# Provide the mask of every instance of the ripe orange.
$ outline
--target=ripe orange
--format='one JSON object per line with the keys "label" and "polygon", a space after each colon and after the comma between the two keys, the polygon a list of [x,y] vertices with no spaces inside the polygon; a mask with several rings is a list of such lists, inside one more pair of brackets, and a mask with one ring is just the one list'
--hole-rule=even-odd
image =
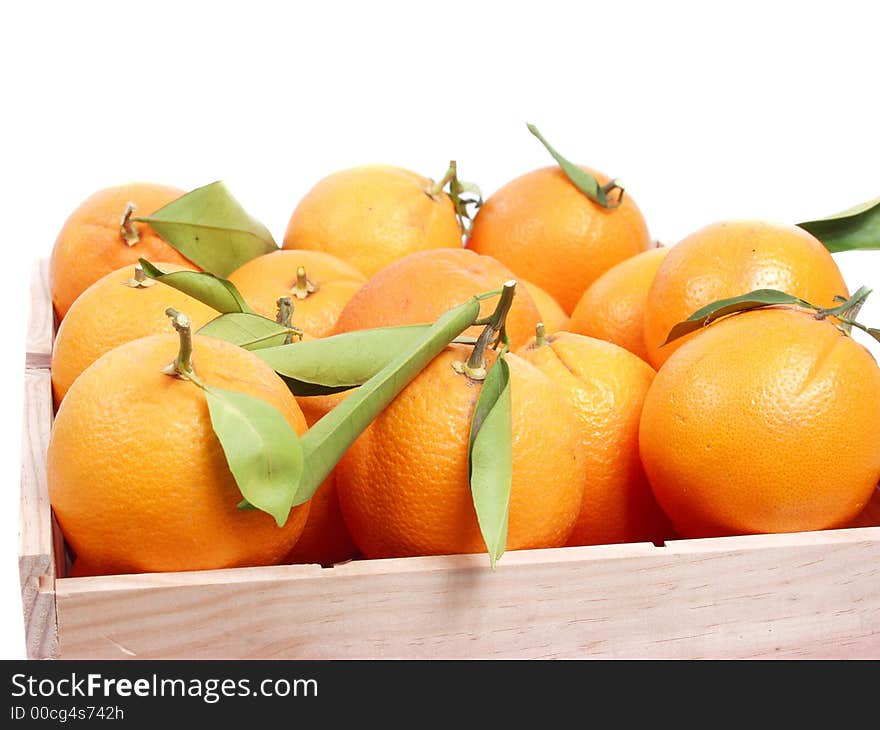
{"label": "ripe orange", "polygon": [[[478,253],[493,256],[511,269],[515,274],[535,283],[554,297],[567,313],[571,313],[582,294],[600,275],[619,262],[649,248],[652,242],[644,218],[630,195],[626,193],[618,209],[606,209],[590,200],[572,184],[559,167],[547,167],[530,172],[508,183],[487,199],[475,217],[468,247]],[[609,181],[609,177],[585,167],[603,185]]]}
{"label": "ripe orange", "polygon": [[[346,524],[363,554],[369,558],[485,552],[469,487],[468,442],[471,418],[481,385],[454,371],[453,362],[467,360],[471,348],[452,345],[431,362],[358,438],[337,467],[339,498]],[[510,550],[564,545],[580,511],[585,475],[581,457],[576,415],[557,385],[535,367],[515,355],[508,355],[512,404],[513,468],[507,546]]]}
{"label": "ripe orange", "polygon": [[644,340],[644,321],[647,296],[657,270],[668,253],[670,248],[654,248],[627,259],[608,270],[585,291],[572,314],[569,331],[609,341],[626,349],[647,361],[648,355]]}
{"label": "ripe orange", "polygon": [[649,362],[658,369],[691,335],[661,347],[673,326],[709,303],[764,288],[778,289],[819,306],[833,306],[835,295],[847,296],[847,288],[839,269],[827,249],[812,235],[797,227],[756,221],[729,221],[709,225],[688,236],[673,247],[660,265],[649,291],[645,312],[645,341]]}
{"label": "ripe orange", "polygon": [[[478,255],[465,249],[439,249],[409,255],[395,262],[372,277],[349,301],[337,321],[335,332],[344,332],[377,327],[432,322],[449,309],[467,300],[470,296],[501,288],[504,282],[514,278],[511,272],[492,258]],[[513,348],[522,345],[531,337],[540,318],[539,312],[525,287],[518,287],[507,321],[507,329]],[[480,312],[482,316],[490,315],[497,301],[490,298],[484,302]],[[482,328],[473,326],[464,334],[477,336]]]}
{"label": "ripe orange", "polygon": [[660,541],[673,534],[669,522],[655,501],[640,461],[638,442],[639,422],[645,396],[655,375],[652,368],[633,354],[611,343],[580,335],[563,332],[548,337],[542,345],[534,342],[517,352],[520,356],[537,367],[566,391],[569,401],[574,404],[580,421],[580,435],[587,477],[580,514],[567,545],[585,545],[639,541]]}
{"label": "ripe orange", "polygon": [[[290,296],[294,305],[293,324],[314,337],[320,338],[331,332],[344,306],[366,281],[366,277],[345,261],[319,251],[299,250],[280,250],[256,258],[246,263],[230,275],[229,279],[239,290],[247,302],[259,313],[266,317],[275,319],[278,299],[283,296]],[[297,276],[301,268],[304,277]]]}
{"label": "ripe orange", "polygon": [[875,488],[866,506],[850,523],[847,527],[871,527],[880,526],[880,488]]}
{"label": "ripe orange", "polygon": [[[68,543],[88,568],[98,574],[211,569],[279,563],[290,551],[306,523],[308,506],[295,507],[283,529],[265,512],[235,508],[242,497],[212,427],[204,392],[192,383],[161,372],[176,357],[179,338],[170,333],[138,339],[108,352],[85,370],[70,388],[56,415],[48,451],[47,476],[51,503]],[[208,384],[257,397],[277,408],[299,434],[306,431],[306,422],[297,403],[282,380],[255,355],[227,342],[207,337],[193,336],[195,373]]]}
{"label": "ripe orange", "polygon": [[[315,563],[327,566],[351,559],[358,554],[358,550],[344,522],[339,503],[336,482],[335,468],[318,489],[309,503],[309,514],[302,534],[285,562],[297,564],[302,563]],[[340,402],[351,390],[342,393],[326,396],[299,397],[297,401],[310,427]]]}
{"label": "ripe orange", "polygon": [[338,497],[335,470],[320,486],[309,502],[309,515],[301,536],[283,562],[291,564],[315,564],[329,566],[349,560],[357,556],[358,550],[349,533],[342,516]]}
{"label": "ripe orange", "polygon": [[128,203],[136,204],[135,216],[148,216],[185,193],[180,189],[157,184],[138,182],[100,190],[84,201],[66,220],[56,240],[50,259],[50,287],[56,313],[62,319],[76,298],[93,283],[105,275],[126,265],[135,265],[141,257],[154,261],[170,262],[192,269],[197,268],[157,235],[148,225],[141,223],[128,223],[137,236],[137,241],[130,245],[123,236],[122,219]]}
{"label": "ripe orange", "polygon": [[536,285],[521,279],[517,283],[530,294],[538,310],[546,332],[550,333],[567,330],[569,325],[569,317],[556,300],[548,293]]}
{"label": "ripe orange", "polygon": [[826,320],[818,320],[808,311],[780,308],[741,313],[715,323],[678,350],[659,371],[646,398],[640,426],[640,450],[645,469],[657,499],[683,537],[826,529],[846,525],[865,506],[880,478],[880,371],[869,352]]}
{"label": "ripe orange", "polygon": [[[198,301],[168,286],[147,279],[141,285],[135,285],[134,278],[143,274],[134,267],[128,265],[106,275],[90,286],[72,305],[58,330],[54,344],[51,373],[54,399],[57,406],[80,373],[103,354],[124,343],[149,335],[168,332],[169,320],[164,310],[170,307],[186,312],[189,316],[194,330],[218,316],[217,312]],[[157,264],[166,271],[177,271],[185,268],[175,264]]]}
{"label": "ripe orange", "polygon": [[290,218],[283,243],[284,249],[305,249],[326,252],[347,261],[364,274],[371,276],[395,260],[414,252],[438,248],[462,248],[462,233],[452,201],[446,193],[433,191],[434,182],[408,170],[386,165],[368,165],[342,170],[320,180],[299,203]]}

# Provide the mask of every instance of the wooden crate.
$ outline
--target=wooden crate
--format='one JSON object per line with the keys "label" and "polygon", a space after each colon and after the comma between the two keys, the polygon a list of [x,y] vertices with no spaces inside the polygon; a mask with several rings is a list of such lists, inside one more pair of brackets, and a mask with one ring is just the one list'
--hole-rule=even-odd
{"label": "wooden crate", "polygon": [[28,656],[37,657],[88,658],[260,658],[663,657],[674,658],[751,657],[880,657],[880,527],[806,533],[676,541],[664,545],[638,544],[509,552],[492,573],[484,555],[356,561],[326,569],[314,565],[81,578],[67,578],[63,538],[52,518],[45,477],[46,450],[53,416],[49,372],[54,324],[44,262],[35,269],[26,369],[21,508],[20,570]]}

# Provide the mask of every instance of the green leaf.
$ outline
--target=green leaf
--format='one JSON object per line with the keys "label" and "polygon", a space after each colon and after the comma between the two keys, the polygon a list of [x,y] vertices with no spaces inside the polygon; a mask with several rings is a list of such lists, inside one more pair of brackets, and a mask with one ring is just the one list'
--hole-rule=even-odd
{"label": "green leaf", "polygon": [[479,317],[480,302],[476,296],[466,302],[446,312],[432,325],[417,337],[378,372],[309,429],[302,439],[305,468],[295,500],[295,505],[309,500],[317,489],[350,446],[369,424],[430,361]]}
{"label": "green leaf", "polygon": [[799,223],[797,225],[810,233],[820,240],[830,252],[837,252],[864,249],[880,249],[880,198],[876,198],[848,210],[823,219]]}
{"label": "green leaf", "polygon": [[770,306],[789,304],[813,308],[811,304],[795,296],[773,289],[760,289],[740,296],[718,300],[703,307],[695,312],[686,320],[675,325],[671,330],[663,345],[670,343],[674,340],[698,330],[722,317],[732,314]]}
{"label": "green leaf", "polygon": [[[612,209],[619,207],[623,200],[624,190],[615,179],[603,186],[589,173],[565,158],[554,149],[533,124],[526,124],[529,130],[545,147],[572,183],[585,195],[591,200],[605,208]],[[619,193],[615,196],[610,198],[609,194],[615,190]]]}
{"label": "green leaf", "polygon": [[260,315],[243,312],[234,312],[223,314],[209,322],[199,329],[197,334],[212,337],[230,342],[248,350],[254,351],[264,348],[271,348],[284,345],[287,335],[291,332],[288,328]]}
{"label": "green leaf", "polygon": [[206,272],[184,271],[170,272],[166,273],[142,257],[139,262],[145,274],[149,277],[174,288],[200,301],[219,312],[224,313],[241,312],[254,313],[253,309],[249,306],[233,284],[227,280]]}
{"label": "green leaf", "polygon": [[470,483],[473,501],[481,532],[488,551],[493,570],[506,548],[510,495],[512,480],[512,444],[511,403],[508,365],[502,355],[490,369],[482,385],[472,420],[469,441]]}
{"label": "green leaf", "polygon": [[254,352],[284,378],[293,393],[298,396],[325,394],[343,391],[363,384],[409,348],[430,330],[431,324],[368,329],[335,335],[320,339],[303,341],[259,350]]}
{"label": "green leaf", "polygon": [[286,523],[304,467],[302,441],[281,413],[265,401],[244,394],[204,385],[205,392],[213,428],[222,446],[228,465],[245,500],[251,505],[272,515],[280,528]]}
{"label": "green leaf", "polygon": [[267,228],[247,213],[229,192],[224,183],[219,181],[196,189],[178,198],[149,216],[132,218],[138,221],[148,223],[157,234],[188,259],[204,270],[224,278],[252,258],[277,250],[277,246]]}

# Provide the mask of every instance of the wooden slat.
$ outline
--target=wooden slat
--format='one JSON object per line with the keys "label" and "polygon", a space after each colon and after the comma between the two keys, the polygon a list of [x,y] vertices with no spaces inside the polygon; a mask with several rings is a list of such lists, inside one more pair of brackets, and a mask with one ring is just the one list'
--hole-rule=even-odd
{"label": "wooden slat", "polygon": [[56,571],[53,523],[46,482],[46,453],[52,421],[52,404],[50,374],[48,370],[26,370],[25,383],[20,510],[19,561],[27,652],[31,658],[43,658],[57,655],[56,617],[54,594],[54,582]]}
{"label": "wooden slat", "polygon": [[361,658],[382,657],[880,657],[880,527],[851,530],[678,542],[660,548],[646,544],[509,552],[494,573],[487,568],[485,555],[354,562],[324,570],[314,566],[287,566],[193,573],[64,579],[56,581],[61,657],[174,657]]}
{"label": "wooden slat", "polygon": [[32,271],[32,277],[29,324],[26,348],[26,368],[50,368],[55,324],[54,314],[49,287],[48,260],[42,259],[35,262]]}

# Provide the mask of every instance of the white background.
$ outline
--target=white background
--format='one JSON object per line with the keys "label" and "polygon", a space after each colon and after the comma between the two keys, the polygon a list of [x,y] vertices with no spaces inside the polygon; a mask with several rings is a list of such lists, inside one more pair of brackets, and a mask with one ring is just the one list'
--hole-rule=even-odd
{"label": "white background", "polygon": [[[141,179],[189,188],[223,178],[242,203],[280,238],[296,201],[322,176],[336,169],[367,162],[388,162],[438,178],[455,157],[462,175],[490,192],[516,175],[551,162],[523,125],[533,121],[563,154],[621,178],[646,215],[654,236],[669,244],[706,223],[728,217],[752,217],[791,222],[827,215],[879,194],[876,2],[708,3],[658,2],[400,3],[152,2],[5,3],[0,14],[0,237],[3,287],[2,428],[0,443],[0,657],[24,656],[16,559],[22,372],[29,270],[33,259],[47,255],[65,216],[84,198],[101,187]],[[880,251],[838,256],[851,288],[863,283],[880,288]],[[863,311],[863,320],[880,324],[880,293]]]}

